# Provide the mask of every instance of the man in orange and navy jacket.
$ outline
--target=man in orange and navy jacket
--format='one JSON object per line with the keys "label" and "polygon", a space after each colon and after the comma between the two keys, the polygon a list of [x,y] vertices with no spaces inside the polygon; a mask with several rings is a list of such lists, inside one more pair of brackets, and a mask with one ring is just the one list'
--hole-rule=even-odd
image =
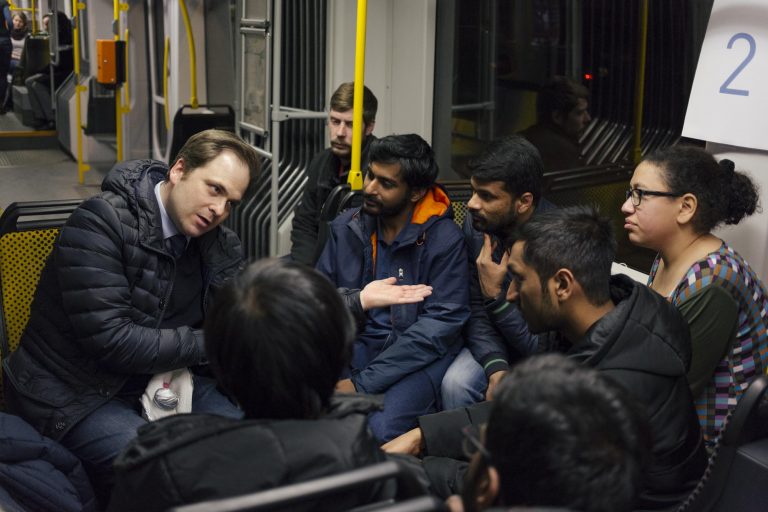
{"label": "man in orange and navy jacket", "polygon": [[350,373],[338,382],[337,391],[384,395],[384,410],[371,415],[368,422],[375,436],[385,442],[414,427],[417,416],[439,409],[439,391],[443,375],[461,346],[460,331],[469,315],[467,252],[461,231],[454,222],[450,202],[444,190],[435,183],[438,171],[433,152],[421,136],[411,134],[390,136],[371,142],[364,186],[363,207],[345,212],[332,223],[330,237],[317,265],[339,288],[358,323]]}

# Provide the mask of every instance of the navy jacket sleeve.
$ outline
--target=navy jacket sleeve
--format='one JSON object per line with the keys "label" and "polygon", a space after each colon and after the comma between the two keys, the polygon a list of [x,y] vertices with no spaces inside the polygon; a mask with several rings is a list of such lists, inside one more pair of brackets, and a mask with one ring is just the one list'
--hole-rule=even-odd
{"label": "navy jacket sleeve", "polygon": [[482,234],[473,229],[469,215],[465,220],[463,226],[464,237],[471,252],[469,256],[470,280],[470,295],[471,315],[464,332],[466,344],[476,360],[483,368],[487,376],[501,370],[509,370],[510,357],[518,358],[520,354],[526,355],[534,352],[537,345],[537,337],[531,334],[517,306],[506,301],[506,293],[510,277],[506,279],[499,297],[493,300],[487,300],[483,297],[475,261],[482,246]]}
{"label": "navy jacket sleeve", "polygon": [[352,375],[352,380],[358,390],[367,393],[381,393],[405,376],[420,370],[448,353],[450,349],[460,338],[460,332],[469,315],[467,282],[468,276],[466,249],[459,229],[451,220],[445,219],[429,230],[424,251],[421,276],[426,278],[418,280],[433,287],[433,292],[421,305],[397,306],[402,307],[419,307],[418,318],[403,332],[398,334],[396,340],[379,354],[367,367]]}
{"label": "navy jacket sleeve", "polygon": [[133,290],[125,274],[123,252],[126,245],[117,212],[109,203],[99,197],[87,201],[74,212],[61,232],[60,237],[54,249],[57,262],[57,275],[62,294],[64,310],[70,319],[76,338],[84,350],[99,358],[101,364],[112,371],[123,373],[155,373],[205,362],[205,354],[202,332],[185,326],[173,329],[163,329],[138,324],[135,320],[137,306],[132,299],[138,292]]}

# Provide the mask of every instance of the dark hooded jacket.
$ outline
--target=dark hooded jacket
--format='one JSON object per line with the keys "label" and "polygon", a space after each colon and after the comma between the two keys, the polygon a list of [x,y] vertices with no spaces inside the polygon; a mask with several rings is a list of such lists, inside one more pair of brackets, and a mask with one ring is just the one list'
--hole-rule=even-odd
{"label": "dark hooded jacket", "polygon": [[[163,511],[179,505],[242,495],[340,473],[384,461],[385,456],[367,429],[367,413],[380,405],[367,397],[353,396],[335,397],[331,411],[320,419],[306,420],[238,420],[208,415],[179,415],[148,424],[139,429],[139,435],[115,461],[117,480],[109,511]],[[355,506],[394,497],[395,491],[391,483],[375,483],[313,501],[291,505],[290,510],[315,510],[320,511],[347,510]]]}
{"label": "dark hooded jacket", "polygon": [[[202,363],[205,359],[202,331],[185,326],[169,329],[159,328],[169,302],[176,269],[175,259],[164,248],[160,211],[153,187],[166,176],[169,167],[158,161],[142,160],[117,164],[103,181],[101,194],[85,201],[68,219],[44,267],[31,309],[30,319],[17,350],[4,361],[7,401],[11,411],[22,416],[44,435],[59,439],[75,424],[115,395],[131,375],[157,373]],[[189,243],[197,244],[201,256],[203,283],[203,308],[209,303],[211,290],[235,275],[242,265],[241,245],[235,234],[220,226]]]}
{"label": "dark hooded jacket", "polygon": [[[324,247],[318,247],[321,211],[332,190],[337,186],[346,182],[349,170],[331,148],[327,148],[315,155],[306,170],[307,178],[301,198],[294,211],[291,235],[291,256],[294,260],[307,265],[314,266]],[[363,140],[361,160],[363,169],[365,169],[370,142],[376,139],[370,134]]]}
{"label": "dark hooded jacket", "polygon": [[[394,306],[390,308],[392,330],[381,351],[365,368],[353,370],[351,379],[358,391],[366,393],[382,393],[399,380],[456,351],[459,345],[461,327],[469,316],[468,275],[467,255],[461,232],[453,220],[452,208],[445,192],[436,185],[417,203],[410,222],[398,236],[399,244],[392,253],[388,275],[397,276],[399,285],[427,284],[433,287],[432,294],[420,303]],[[341,215],[331,224],[331,235],[316,268],[329,277],[334,284],[342,290],[347,302],[361,325],[366,319],[359,302],[359,291],[375,279],[376,219],[355,208]]]}
{"label": "dark hooded jacket", "polygon": [[[639,503],[640,508],[654,510],[676,508],[689,494],[706,468],[707,459],[686,376],[691,357],[691,345],[687,326],[677,310],[655,292],[623,275],[611,278],[611,295],[615,308],[595,323],[581,340],[573,345],[567,355],[580,363],[597,369],[624,387],[645,409],[650,423],[653,447]],[[423,417],[419,419],[428,454],[439,458],[425,460],[426,469],[433,481],[448,482],[448,487],[455,491],[455,478],[464,473],[442,460],[442,456],[457,458],[461,452],[461,427],[471,422],[486,422],[493,402],[485,402],[471,407]]]}

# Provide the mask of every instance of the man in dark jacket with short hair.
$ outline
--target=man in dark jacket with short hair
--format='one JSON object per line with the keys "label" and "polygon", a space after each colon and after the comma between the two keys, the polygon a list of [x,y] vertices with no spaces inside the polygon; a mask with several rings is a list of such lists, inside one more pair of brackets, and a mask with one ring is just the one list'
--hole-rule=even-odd
{"label": "man in dark jacket with short hair", "polygon": [[[384,394],[384,411],[370,415],[370,424],[374,435],[384,442],[415,426],[417,416],[438,410],[440,383],[460,344],[460,330],[469,315],[468,302],[466,250],[459,227],[454,223],[449,199],[443,189],[435,184],[438,170],[431,148],[420,136],[411,134],[385,137],[371,142],[370,163],[365,177],[363,207],[343,213],[332,223],[330,237],[317,266],[338,287],[343,289],[351,308],[357,315],[360,328],[356,339],[349,378],[340,380],[338,391]],[[432,293],[422,303],[380,303],[374,291],[382,287],[405,288],[419,284],[432,286]]]}
{"label": "man in dark jacket with short hair", "polygon": [[[595,368],[618,383],[645,408],[650,425],[653,444],[650,463],[644,474],[643,486],[638,507],[651,510],[668,509],[680,504],[695,486],[707,465],[707,459],[686,376],[691,357],[690,339],[686,324],[676,309],[652,290],[623,276],[609,276],[615,253],[615,241],[609,221],[590,209],[570,208],[547,212],[532,219],[522,227],[509,257],[509,267],[514,277],[506,298],[517,303],[532,332],[556,331],[571,344],[566,356],[582,364]],[[425,446],[429,455],[456,457],[461,427],[468,422],[484,423],[493,403],[482,403],[472,407],[420,418],[420,429],[409,432],[384,448],[393,451],[413,451],[414,446]],[[425,459],[425,467],[433,480],[445,491],[457,492],[456,474],[446,475],[446,469],[457,467],[441,459]]]}
{"label": "man in dark jacket with short hair", "polygon": [[469,251],[471,315],[464,329],[465,346],[447,372],[442,384],[443,406],[447,409],[466,406],[492,396],[494,387],[509,369],[509,365],[521,357],[521,348],[537,344],[537,337],[531,333],[518,308],[506,301],[505,295],[511,279],[506,263],[504,241],[515,233],[515,229],[539,213],[555,207],[543,198],[543,165],[537,148],[520,136],[510,136],[495,141],[478,157],[470,162],[472,196],[467,203],[468,214],[462,228]]}
{"label": "man in dark jacket with short hair", "polygon": [[[291,256],[294,260],[313,267],[324,247],[319,246],[320,216],[323,206],[334,188],[346,181],[350,169],[351,153],[354,88],[354,82],[347,82],[340,85],[330,98],[330,107],[327,121],[331,146],[315,155],[307,169],[307,180],[303,191],[301,200],[295,208],[291,234]],[[362,166],[366,160],[368,145],[375,138],[372,134],[375,124],[378,102],[373,93],[364,85],[363,102],[363,119]]]}
{"label": "man in dark jacket with short hair", "polygon": [[[11,412],[21,415],[41,433],[60,441],[82,460],[102,502],[112,483],[111,461],[146,421],[141,415],[140,398],[154,374],[207,363],[201,328],[211,291],[236,274],[242,266],[242,249],[235,234],[220,225],[244,194],[259,164],[255,150],[232,133],[209,129],[188,139],[170,170],[163,162],[144,160],[116,164],[102,183],[102,193],[86,201],[67,219],[43,271],[31,309],[30,319],[17,350],[4,363],[7,400]],[[240,411],[215,389],[213,380],[195,376],[191,408],[239,417]]]}

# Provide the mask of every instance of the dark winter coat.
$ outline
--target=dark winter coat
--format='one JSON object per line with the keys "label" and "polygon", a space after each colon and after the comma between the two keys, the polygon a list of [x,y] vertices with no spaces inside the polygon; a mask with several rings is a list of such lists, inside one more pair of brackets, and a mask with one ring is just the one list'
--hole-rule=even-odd
{"label": "dark winter coat", "polygon": [[[487,376],[498,371],[508,371],[510,363],[523,356],[535,353],[538,349],[538,337],[530,333],[528,326],[516,304],[506,301],[506,293],[512,279],[511,271],[506,273],[500,295],[494,299],[484,299],[480,286],[476,262],[484,244],[484,233],[473,228],[471,215],[467,215],[462,228],[469,252],[470,278],[470,298],[471,314],[464,329],[465,342],[475,359],[483,368]],[[493,256],[494,261],[498,263],[504,254],[504,242],[493,236],[497,244]],[[541,198],[535,210],[535,214],[554,209],[555,205]]]}
{"label": "dark winter coat", "polygon": [[[175,260],[164,248],[160,213],[153,186],[165,177],[169,167],[159,161],[143,160],[117,164],[102,183],[102,193],[86,201],[72,214],[63,228],[42,273],[32,306],[30,319],[18,348],[4,363],[9,410],[23,417],[45,435],[58,440],[75,424],[115,395],[131,375],[157,373],[205,362],[203,331],[184,326],[171,329],[159,329],[169,300],[175,273]],[[241,246],[236,234],[220,226],[191,242],[198,244],[203,266],[203,306],[207,305],[211,290],[236,274],[242,265]]]}
{"label": "dark winter coat", "polygon": [[[432,295],[419,303],[391,307],[391,320],[392,330],[382,350],[365,368],[353,371],[351,378],[357,390],[364,393],[382,393],[402,378],[415,372],[456,350],[460,339],[460,331],[469,315],[468,298],[468,273],[466,249],[461,232],[452,219],[452,211],[447,195],[437,186],[432,188],[416,206],[411,221],[398,236],[399,244],[392,252],[389,275],[397,276],[399,284],[427,284],[433,287]],[[329,277],[334,284],[343,290],[348,304],[359,320],[364,316],[359,303],[359,291],[375,278],[376,218],[366,215],[359,209],[353,209],[339,216],[331,225],[331,235],[316,268]]]}
{"label": "dark winter coat", "polygon": [[[349,168],[344,168],[344,164],[339,157],[335,155],[331,149],[327,148],[314,156],[307,170],[307,180],[305,184],[301,199],[294,211],[294,216],[292,224],[291,239],[292,244],[291,255],[293,259],[307,265],[314,266],[323,248],[317,247],[318,239],[320,215],[323,207],[331,191],[338,185],[346,182]],[[363,169],[367,158],[367,153],[370,143],[376,137],[369,135],[363,140],[362,155]]]}
{"label": "dark winter coat", "polygon": [[[332,411],[318,420],[237,420],[208,415],[178,415],[140,427],[138,436],[115,461],[117,480],[109,511],[164,511],[173,506],[241,495],[336,474],[384,461],[385,456],[367,429],[367,413],[379,406],[366,396],[337,397]],[[392,497],[395,490],[391,483],[376,483],[308,503],[292,505],[289,510],[310,510],[325,511],[342,510]]]}
{"label": "dark winter coat", "polygon": [[54,441],[42,436],[20,418],[0,412],[0,490],[0,509],[6,511],[23,510],[67,512],[87,512],[96,510],[96,502],[91,485],[79,460],[65,448]]}
{"label": "dark winter coat", "polygon": [[[616,307],[593,325],[582,340],[573,345],[567,355],[580,363],[603,372],[625,388],[647,411],[653,442],[651,462],[645,473],[644,490],[641,496],[641,507],[649,509],[673,509],[690,493],[706,467],[707,459],[686,376],[691,357],[691,346],[687,326],[677,310],[655,292],[623,275],[612,276],[611,296]],[[434,482],[458,482],[455,478],[463,473],[463,469],[445,462],[442,457],[460,458],[461,427],[471,422],[486,422],[493,402],[484,402],[470,407],[423,417],[419,420],[428,453],[439,458],[425,460],[425,466]],[[454,490],[455,484],[449,483],[445,490]]]}

